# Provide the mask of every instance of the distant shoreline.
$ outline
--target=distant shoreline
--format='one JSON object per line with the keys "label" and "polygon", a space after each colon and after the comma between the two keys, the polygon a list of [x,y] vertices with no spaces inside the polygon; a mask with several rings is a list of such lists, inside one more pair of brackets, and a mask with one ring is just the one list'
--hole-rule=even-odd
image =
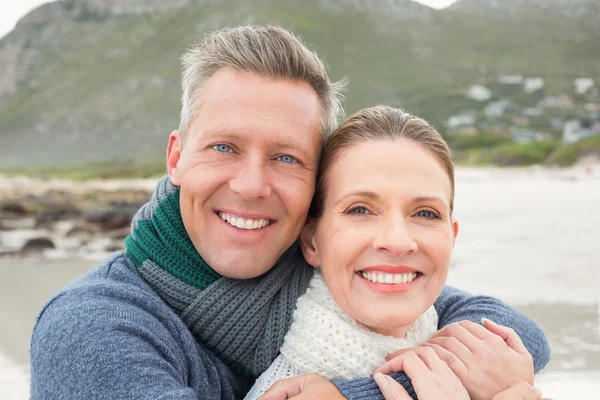
{"label": "distant shoreline", "polygon": [[[0,172],[0,201],[7,198],[14,198],[20,195],[39,195],[51,190],[62,190],[70,192],[79,193],[90,191],[115,191],[123,189],[146,191],[151,192],[156,182],[163,174],[158,174],[152,177],[132,177],[120,178],[116,175],[109,178],[76,179],[63,176],[38,176],[31,174],[8,174]],[[535,174],[554,176],[568,176],[573,177],[600,176],[600,158],[593,156],[583,158],[573,166],[565,167],[538,165],[505,167],[482,165],[457,164],[455,168],[457,179],[474,173],[497,177],[506,175]]]}

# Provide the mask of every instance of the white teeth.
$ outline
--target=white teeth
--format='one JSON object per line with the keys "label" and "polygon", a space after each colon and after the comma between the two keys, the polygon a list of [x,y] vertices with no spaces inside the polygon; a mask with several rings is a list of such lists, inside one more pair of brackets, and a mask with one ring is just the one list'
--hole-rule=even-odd
{"label": "white teeth", "polygon": [[375,283],[394,284],[398,284],[407,283],[413,281],[417,276],[416,272],[397,274],[391,274],[379,272],[361,272],[363,278],[370,281]]}
{"label": "white teeth", "polygon": [[251,230],[257,229],[265,227],[270,223],[270,219],[255,219],[257,220],[250,219],[246,219],[225,213],[219,211],[218,215],[225,221],[231,225],[236,227],[240,229]]}

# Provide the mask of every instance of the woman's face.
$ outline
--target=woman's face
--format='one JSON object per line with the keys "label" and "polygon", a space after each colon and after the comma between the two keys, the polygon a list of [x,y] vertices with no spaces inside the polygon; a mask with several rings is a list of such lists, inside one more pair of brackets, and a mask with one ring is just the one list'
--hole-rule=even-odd
{"label": "woman's face", "polygon": [[315,266],[321,266],[323,277],[335,301],[345,312],[374,331],[384,334],[399,337],[404,336],[406,328],[430,307],[439,295],[445,282],[458,229],[458,223],[451,220],[449,205],[451,193],[450,179],[436,158],[428,150],[413,142],[405,140],[373,140],[354,145],[341,151],[329,172],[328,183],[322,216],[311,226],[307,226],[302,236],[303,251],[308,262]]}

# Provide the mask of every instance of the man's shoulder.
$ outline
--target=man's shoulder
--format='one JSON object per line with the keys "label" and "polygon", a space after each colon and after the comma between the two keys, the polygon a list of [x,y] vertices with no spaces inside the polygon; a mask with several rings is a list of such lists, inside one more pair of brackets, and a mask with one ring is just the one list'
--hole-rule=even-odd
{"label": "man's shoulder", "polygon": [[92,291],[99,290],[106,287],[136,286],[143,290],[149,289],[136,269],[134,265],[125,252],[117,252],[100,264],[88,272],[71,283],[58,293],[57,296],[67,292],[85,289]]}
{"label": "man's shoulder", "polygon": [[109,322],[102,317],[111,316],[111,321],[115,321],[121,318],[129,320],[152,316],[154,320],[160,319],[164,322],[175,320],[177,315],[169,308],[143,279],[125,253],[121,252],[116,254],[101,264],[67,286],[53,296],[44,306],[37,317],[35,329],[37,328],[41,319],[57,321],[68,324],[72,321],[77,324],[86,323],[90,325],[102,321],[105,327]]}

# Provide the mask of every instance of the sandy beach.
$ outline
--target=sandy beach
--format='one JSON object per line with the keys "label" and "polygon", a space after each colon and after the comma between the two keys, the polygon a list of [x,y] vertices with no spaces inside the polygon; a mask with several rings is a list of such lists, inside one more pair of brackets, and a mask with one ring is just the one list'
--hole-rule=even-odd
{"label": "sandy beach", "polygon": [[[536,382],[546,396],[557,400],[597,398],[592,393],[600,393],[600,258],[600,167],[588,171],[584,169],[550,170],[539,168],[500,170],[460,168],[457,173],[455,214],[460,223],[460,231],[448,283],[474,293],[496,296],[531,316],[541,325],[550,340],[553,352],[551,362]],[[94,266],[99,260],[64,258],[52,259],[42,256],[0,259],[0,398],[20,400],[28,397],[28,351],[30,334],[36,314],[51,295],[65,284]],[[6,181],[0,187],[6,189],[9,185]]]}

